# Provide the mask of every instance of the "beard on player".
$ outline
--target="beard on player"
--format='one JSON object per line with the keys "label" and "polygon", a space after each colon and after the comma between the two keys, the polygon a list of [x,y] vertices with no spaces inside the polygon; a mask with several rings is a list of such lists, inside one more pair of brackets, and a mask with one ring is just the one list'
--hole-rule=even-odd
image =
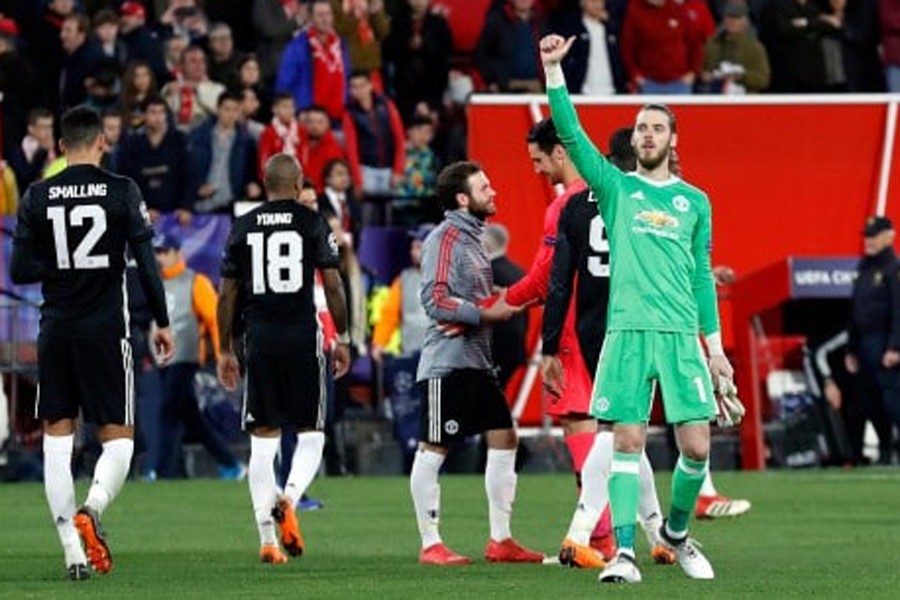
{"label": "beard on player", "polygon": [[636,149],[637,161],[640,167],[648,171],[652,171],[656,169],[665,162],[668,161],[672,149],[671,142],[667,142],[664,146],[658,147],[653,141],[644,141],[639,143]]}
{"label": "beard on player", "polygon": [[469,204],[469,213],[482,221],[486,220],[489,217],[497,213],[496,205],[492,199],[482,202],[474,202]]}

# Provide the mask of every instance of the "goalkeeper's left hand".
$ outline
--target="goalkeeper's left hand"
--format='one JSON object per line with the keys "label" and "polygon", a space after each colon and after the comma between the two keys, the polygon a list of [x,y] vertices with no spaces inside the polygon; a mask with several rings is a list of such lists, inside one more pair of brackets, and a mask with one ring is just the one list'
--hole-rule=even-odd
{"label": "goalkeeper's left hand", "polygon": [[740,424],[746,412],[745,408],[738,397],[737,388],[732,379],[721,376],[714,380],[714,393],[716,401],[716,417],[717,425],[723,428],[736,426]]}
{"label": "goalkeeper's left hand", "polygon": [[734,371],[727,358],[720,354],[713,354],[709,360],[709,368],[714,390],[717,406],[717,424],[721,427],[731,427],[739,424],[745,412],[744,408],[737,397],[737,389],[733,381]]}

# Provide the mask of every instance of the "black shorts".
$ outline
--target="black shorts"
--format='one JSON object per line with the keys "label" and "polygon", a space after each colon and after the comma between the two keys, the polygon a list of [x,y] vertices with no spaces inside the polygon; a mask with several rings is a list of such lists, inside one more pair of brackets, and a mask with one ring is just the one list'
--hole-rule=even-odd
{"label": "black shorts", "polygon": [[250,349],[246,352],[244,380],[245,385],[242,413],[242,422],[245,430],[251,430],[256,427],[281,427],[292,425],[299,429],[323,430],[325,424],[327,395],[326,377],[327,361],[322,346],[322,336],[320,332],[315,338],[279,347],[275,352]]}
{"label": "black shorts", "polygon": [[448,445],[461,438],[491,430],[512,429],[512,421],[509,407],[496,377],[492,371],[473,369],[458,369],[441,378],[430,379],[420,382],[424,404],[422,410],[422,441],[436,445]]}
{"label": "black shorts", "polygon": [[67,418],[76,418],[80,408],[85,421],[98,424],[134,425],[135,410],[134,375],[131,342],[126,338],[67,339],[57,336],[38,336],[38,374],[39,384],[35,415],[39,419],[52,421]]}

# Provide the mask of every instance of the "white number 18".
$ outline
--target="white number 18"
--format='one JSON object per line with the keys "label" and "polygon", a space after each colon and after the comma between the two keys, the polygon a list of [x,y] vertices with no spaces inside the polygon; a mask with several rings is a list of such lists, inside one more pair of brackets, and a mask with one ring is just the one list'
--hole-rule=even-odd
{"label": "white number 18", "polygon": [[263,294],[269,291],[276,293],[294,293],[303,287],[303,238],[297,231],[278,231],[270,234],[268,238],[261,232],[247,234],[247,242],[251,249],[251,265],[253,294]]}

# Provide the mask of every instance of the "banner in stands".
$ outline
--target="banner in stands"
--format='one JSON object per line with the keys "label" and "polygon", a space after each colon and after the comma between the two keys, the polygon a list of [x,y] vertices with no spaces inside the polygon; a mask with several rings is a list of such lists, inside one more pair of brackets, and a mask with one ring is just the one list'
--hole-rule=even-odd
{"label": "banner in stands", "polygon": [[851,296],[853,284],[857,275],[857,265],[860,259],[851,257],[841,258],[794,258],[790,260],[791,298],[847,298]]}
{"label": "banner in stands", "polygon": [[230,230],[232,221],[230,217],[225,215],[195,215],[188,226],[179,225],[173,214],[163,216],[156,225],[156,229],[163,232],[173,234],[182,240],[182,249],[189,267],[210,277],[215,285],[218,286],[221,258]]}

